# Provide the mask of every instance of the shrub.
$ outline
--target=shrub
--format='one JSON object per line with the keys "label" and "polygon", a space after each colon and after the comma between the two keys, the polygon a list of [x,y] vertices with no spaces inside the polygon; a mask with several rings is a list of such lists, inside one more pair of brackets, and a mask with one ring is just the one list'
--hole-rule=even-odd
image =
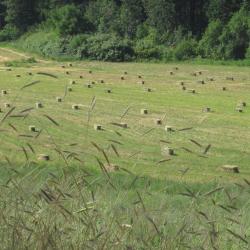
{"label": "shrub", "polygon": [[10,25],[6,25],[3,30],[0,31],[0,42],[4,41],[8,41],[17,39],[20,35],[20,33],[18,29],[14,26]]}
{"label": "shrub", "polygon": [[195,39],[190,38],[185,40],[184,40],[180,42],[174,50],[173,52],[175,60],[185,60],[196,57],[197,55],[197,49],[198,45]]}
{"label": "shrub", "polygon": [[199,55],[203,57],[216,59],[219,57],[218,56],[216,52],[220,44],[220,42],[219,38],[223,30],[223,25],[221,21],[219,20],[215,20],[217,21],[212,21],[209,25],[205,33],[199,43],[198,49]]}

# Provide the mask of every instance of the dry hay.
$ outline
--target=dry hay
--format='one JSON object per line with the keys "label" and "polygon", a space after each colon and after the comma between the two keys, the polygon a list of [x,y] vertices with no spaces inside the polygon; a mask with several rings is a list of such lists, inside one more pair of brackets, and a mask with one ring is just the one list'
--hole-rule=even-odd
{"label": "dry hay", "polygon": [[68,75],[71,73],[68,71],[64,72]]}
{"label": "dry hay", "polygon": [[184,86],[185,84],[182,80],[180,83],[181,86]]}
{"label": "dry hay", "polygon": [[236,173],[240,173],[240,170],[238,166],[232,165],[225,165],[221,167],[222,169],[223,170],[227,172]]}
{"label": "dry hay", "polygon": [[148,114],[148,110],[146,109],[141,109],[141,114],[144,115]]}
{"label": "dry hay", "polygon": [[226,91],[228,89],[226,87],[222,87],[222,91]]}
{"label": "dry hay", "polygon": [[2,95],[7,95],[7,91],[5,90],[3,90],[1,91]]}
{"label": "dry hay", "polygon": [[30,125],[29,127],[29,131],[32,132],[36,132],[36,127],[34,125]]}
{"label": "dry hay", "polygon": [[10,108],[11,106],[11,104],[9,103],[5,103],[4,106],[6,108]]}
{"label": "dry hay", "polygon": [[78,77],[81,79],[84,77],[81,75]]}
{"label": "dry hay", "polygon": [[152,92],[152,89],[151,88],[147,88],[146,91],[148,92]]}
{"label": "dry hay", "polygon": [[90,70],[87,72],[90,74],[92,74],[92,71]]}
{"label": "dry hay", "polygon": [[200,84],[204,85],[205,83],[205,81],[203,80],[198,80],[197,83]]}
{"label": "dry hay", "polygon": [[49,155],[44,154],[40,154],[39,156],[38,154],[38,160],[41,161],[49,161],[50,159]]}
{"label": "dry hay", "polygon": [[129,73],[126,71],[125,70],[124,75],[127,75]]}
{"label": "dry hay", "polygon": [[104,80],[100,80],[100,83],[105,83],[105,81]]}
{"label": "dry hay", "polygon": [[184,86],[182,86],[182,90],[184,90],[185,92],[186,88],[185,86]]}
{"label": "dry hay", "polygon": [[39,109],[43,107],[43,106],[41,102],[37,102],[36,104],[36,108]]}
{"label": "dry hay", "polygon": [[107,89],[106,92],[108,93],[112,93],[112,90],[111,89]]}
{"label": "dry hay", "polygon": [[15,76],[18,78],[20,78],[22,76],[18,74],[18,75]]}
{"label": "dry hay", "polygon": [[174,155],[174,149],[173,149],[169,147],[163,147],[162,150],[162,154],[164,155],[168,155],[169,156]]}
{"label": "dry hay", "polygon": [[69,67],[73,67],[73,64],[71,63],[68,64]]}
{"label": "dry hay", "polygon": [[68,92],[72,92],[73,91],[72,87],[69,87],[67,88]]}
{"label": "dry hay", "polygon": [[211,112],[211,108],[209,107],[205,107],[203,110],[203,112],[207,112],[205,113]]}
{"label": "dry hay", "polygon": [[166,127],[165,125],[165,131],[168,132],[173,132],[173,128],[172,127],[167,125]]}
{"label": "dry hay", "polygon": [[161,125],[162,124],[162,120],[158,118],[158,119],[155,120],[156,125]]}
{"label": "dry hay", "polygon": [[72,107],[73,110],[79,110],[80,108],[78,104],[73,104]]}
{"label": "dry hay", "polygon": [[94,130],[98,131],[102,130],[102,126],[98,124],[94,124]]}
{"label": "dry hay", "polygon": [[123,76],[122,75],[120,79],[122,80],[125,80],[125,77]]}
{"label": "dry hay", "polygon": [[56,97],[57,102],[60,102],[58,103],[62,102],[62,98],[60,97]]}
{"label": "dry hay", "polygon": [[168,74],[173,75],[174,75],[174,72],[172,71]]}
{"label": "dry hay", "polygon": [[75,85],[76,83],[76,81],[72,80],[70,80],[70,85]]}

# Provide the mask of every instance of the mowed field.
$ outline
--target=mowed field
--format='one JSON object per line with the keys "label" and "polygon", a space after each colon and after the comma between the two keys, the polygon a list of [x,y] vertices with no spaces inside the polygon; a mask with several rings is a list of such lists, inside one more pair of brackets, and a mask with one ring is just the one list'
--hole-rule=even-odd
{"label": "mowed field", "polygon": [[[12,107],[16,108],[11,114],[1,125],[1,156],[7,155],[14,164],[25,162],[27,157],[23,151],[23,147],[27,149],[29,160],[36,161],[39,154],[47,154],[51,157],[48,167],[55,162],[61,161],[61,157],[55,150],[55,143],[68,156],[74,156],[83,162],[89,168],[97,168],[96,156],[105,161],[104,155],[98,151],[94,143],[104,149],[111,163],[125,168],[134,173],[164,179],[179,179],[183,169],[189,169],[184,178],[186,181],[207,182],[216,179],[221,179],[227,181],[249,176],[250,149],[249,145],[250,137],[250,110],[248,106],[250,98],[250,74],[248,68],[213,66],[146,64],[124,63],[119,64],[95,62],[74,63],[72,68],[65,62],[65,68],[60,67],[64,63],[49,62],[31,64],[26,67],[14,67],[9,72],[2,64],[0,81],[1,90],[6,90],[7,94],[1,96],[0,103],[3,117]],[[220,169],[224,165],[237,165],[240,169],[240,174],[226,173]],[[169,156],[163,151],[167,147],[174,149],[175,155]],[[243,102],[247,103],[242,113],[235,110]],[[27,143],[31,144],[37,154],[32,154],[27,147]],[[29,125],[34,125],[39,133],[29,131]],[[94,130],[95,123],[101,125],[103,130],[99,131]],[[53,74],[58,78],[38,74],[39,72]],[[52,123],[45,115],[49,116],[57,122],[59,127]],[[36,102],[41,102],[44,108],[36,109]],[[164,126],[171,126],[173,131],[168,133]],[[128,128],[119,127],[119,123],[126,123]],[[141,114],[141,109],[147,109],[149,114]],[[71,109],[74,104],[79,105],[79,110]],[[57,102],[56,97],[62,97],[62,103]],[[156,124],[157,119],[163,120],[161,125]],[[204,108],[210,108],[212,112],[204,112]],[[186,90],[182,90],[181,82],[185,84]],[[23,89],[22,87],[33,82],[36,82]],[[9,103],[11,107],[6,108],[4,103]],[[15,117],[20,114],[26,118]],[[192,76],[193,72],[197,72],[197,76]],[[234,77],[233,81],[225,78]],[[68,87],[72,88],[72,92],[68,91]],[[199,83],[202,79],[206,84]],[[188,92],[193,89],[195,94]],[[71,81],[76,81],[72,86]],[[221,90],[225,87],[226,91]]]}
{"label": "mowed field", "polygon": [[[0,49],[0,147],[1,219],[3,223],[0,232],[3,249],[249,249],[249,230],[250,142],[250,73],[248,67],[214,66],[187,64],[77,62],[72,63],[39,60],[35,63],[26,63],[27,56],[10,50]],[[237,166],[239,173],[222,169],[224,165]],[[41,159],[41,155],[48,155],[49,161]],[[169,149],[173,150],[175,154],[169,154]],[[147,110],[147,114],[142,113],[143,108]],[[100,130],[95,129],[97,125],[101,126]],[[39,109],[37,103],[42,105]]]}

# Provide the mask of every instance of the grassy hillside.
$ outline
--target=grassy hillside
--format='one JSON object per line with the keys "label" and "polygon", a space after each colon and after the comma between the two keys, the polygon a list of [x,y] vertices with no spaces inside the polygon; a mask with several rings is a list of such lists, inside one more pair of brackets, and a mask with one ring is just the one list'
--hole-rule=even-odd
{"label": "grassy hillside", "polygon": [[[5,250],[10,247],[8,240],[11,234],[14,248],[59,249],[172,249],[200,248],[207,249],[242,249],[249,246],[249,185],[250,173],[249,166],[250,154],[249,141],[250,111],[248,106],[250,97],[250,80],[249,69],[244,67],[154,64],[83,62],[75,62],[71,65],[52,61],[28,60],[26,55],[0,49],[0,89],[8,92],[0,97],[1,114],[0,129],[0,149],[2,196],[2,215],[5,225],[0,232]],[[241,173],[226,172],[221,168],[225,165],[237,165]],[[38,159],[41,154],[49,155],[50,161],[42,161]],[[174,149],[174,155],[167,155],[167,148]],[[94,125],[102,125],[102,130],[95,130]],[[141,109],[147,109],[149,114],[141,114]],[[42,108],[36,108],[36,102],[42,103]],[[35,126],[35,132],[30,131],[30,125]],[[171,126],[172,132],[166,131],[166,126]],[[120,125],[125,123],[129,126],[123,129]],[[78,105],[78,110],[72,109],[72,105]],[[204,108],[210,108],[212,112],[205,112]],[[235,107],[242,108],[242,112],[238,112]],[[161,120],[161,124],[156,123],[157,118]],[[187,89],[182,89],[181,81]],[[57,97],[62,98],[62,102],[58,102]],[[118,168],[113,171],[114,164]]]}

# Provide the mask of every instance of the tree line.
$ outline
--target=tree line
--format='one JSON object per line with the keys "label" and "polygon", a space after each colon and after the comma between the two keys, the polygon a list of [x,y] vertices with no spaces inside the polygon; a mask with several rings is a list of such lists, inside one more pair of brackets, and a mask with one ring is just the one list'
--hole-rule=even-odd
{"label": "tree line", "polygon": [[138,59],[182,60],[197,57],[215,59],[241,59],[250,58],[250,0],[244,0],[1,0],[0,5],[0,41],[20,39],[20,44],[25,48],[31,48],[35,51],[45,55],[68,56],[82,59],[86,58],[102,60],[119,61]]}

